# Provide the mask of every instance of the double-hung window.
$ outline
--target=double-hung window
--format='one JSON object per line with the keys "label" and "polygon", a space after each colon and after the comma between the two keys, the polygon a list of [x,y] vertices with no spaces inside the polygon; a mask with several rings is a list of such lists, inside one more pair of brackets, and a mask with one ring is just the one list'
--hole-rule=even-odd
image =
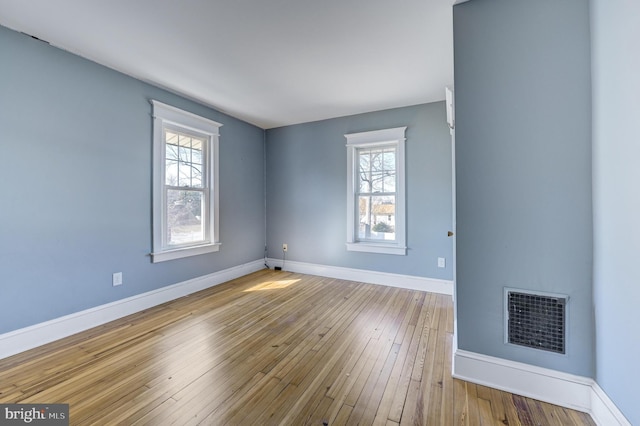
{"label": "double-hung window", "polygon": [[218,230],[218,144],[220,124],[216,122],[162,103],[152,100],[154,124],[153,129],[153,244],[152,259],[153,263],[218,251],[220,246]]}
{"label": "double-hung window", "polygon": [[375,131],[346,134],[348,166],[347,198],[347,249],[351,251],[359,251],[400,255],[406,255],[404,147],[406,126]]}

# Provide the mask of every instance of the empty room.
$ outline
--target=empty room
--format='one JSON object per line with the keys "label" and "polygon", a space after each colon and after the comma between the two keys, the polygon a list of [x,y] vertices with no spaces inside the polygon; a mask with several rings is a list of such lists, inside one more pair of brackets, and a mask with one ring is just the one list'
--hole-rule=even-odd
{"label": "empty room", "polygon": [[256,1],[160,1],[0,0],[0,277],[0,424],[211,425],[640,425],[637,360],[640,356],[640,277],[635,256],[640,252],[640,196],[633,182],[640,179],[638,131],[640,88],[640,5],[627,0],[558,0]]}

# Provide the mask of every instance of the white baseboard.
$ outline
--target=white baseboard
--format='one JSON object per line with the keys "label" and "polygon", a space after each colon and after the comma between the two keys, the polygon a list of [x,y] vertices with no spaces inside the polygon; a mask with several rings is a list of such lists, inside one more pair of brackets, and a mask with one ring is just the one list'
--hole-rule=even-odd
{"label": "white baseboard", "polygon": [[0,359],[13,355],[109,322],[143,310],[240,277],[264,268],[264,259],[255,261],[182,282],[78,312],[0,335]]}
{"label": "white baseboard", "polygon": [[[453,296],[453,281],[414,276],[357,269],[316,264],[286,260],[284,264],[284,270],[293,272],[361,282],[422,291],[444,294]],[[283,261],[279,259],[268,258],[268,264],[272,267],[276,266],[283,267]]]}
{"label": "white baseboard", "polygon": [[497,389],[584,412],[589,413],[598,425],[631,425],[611,400],[593,379],[569,374],[549,369],[457,349],[454,355],[453,366],[453,377],[463,380]]}

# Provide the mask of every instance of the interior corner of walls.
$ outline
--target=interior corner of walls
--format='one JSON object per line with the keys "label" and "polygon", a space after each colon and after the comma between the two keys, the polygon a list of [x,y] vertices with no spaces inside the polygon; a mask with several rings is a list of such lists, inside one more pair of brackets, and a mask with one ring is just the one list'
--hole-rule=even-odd
{"label": "interior corner of walls", "polygon": [[0,359],[8,357],[92,328],[123,317],[220,284],[260,270],[264,268],[264,260],[260,259],[223,270],[140,294],[37,324],[0,335]]}
{"label": "interior corner of walls", "polygon": [[591,398],[591,414],[595,421],[600,425],[612,425],[631,426],[631,423],[618,408],[615,404],[598,384],[596,381],[593,385],[593,390]]}

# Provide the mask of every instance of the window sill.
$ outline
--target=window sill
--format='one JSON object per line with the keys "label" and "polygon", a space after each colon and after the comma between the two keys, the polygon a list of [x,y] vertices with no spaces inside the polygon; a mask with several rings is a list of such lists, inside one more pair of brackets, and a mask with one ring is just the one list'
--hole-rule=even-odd
{"label": "window sill", "polygon": [[156,263],[166,261],[198,255],[219,251],[221,244],[219,243],[210,244],[169,250],[155,253],[151,253],[152,263]]}
{"label": "window sill", "polygon": [[364,252],[385,254],[400,255],[406,255],[406,247],[403,247],[395,245],[381,244],[359,242],[357,243],[347,243],[347,250],[350,251]]}

